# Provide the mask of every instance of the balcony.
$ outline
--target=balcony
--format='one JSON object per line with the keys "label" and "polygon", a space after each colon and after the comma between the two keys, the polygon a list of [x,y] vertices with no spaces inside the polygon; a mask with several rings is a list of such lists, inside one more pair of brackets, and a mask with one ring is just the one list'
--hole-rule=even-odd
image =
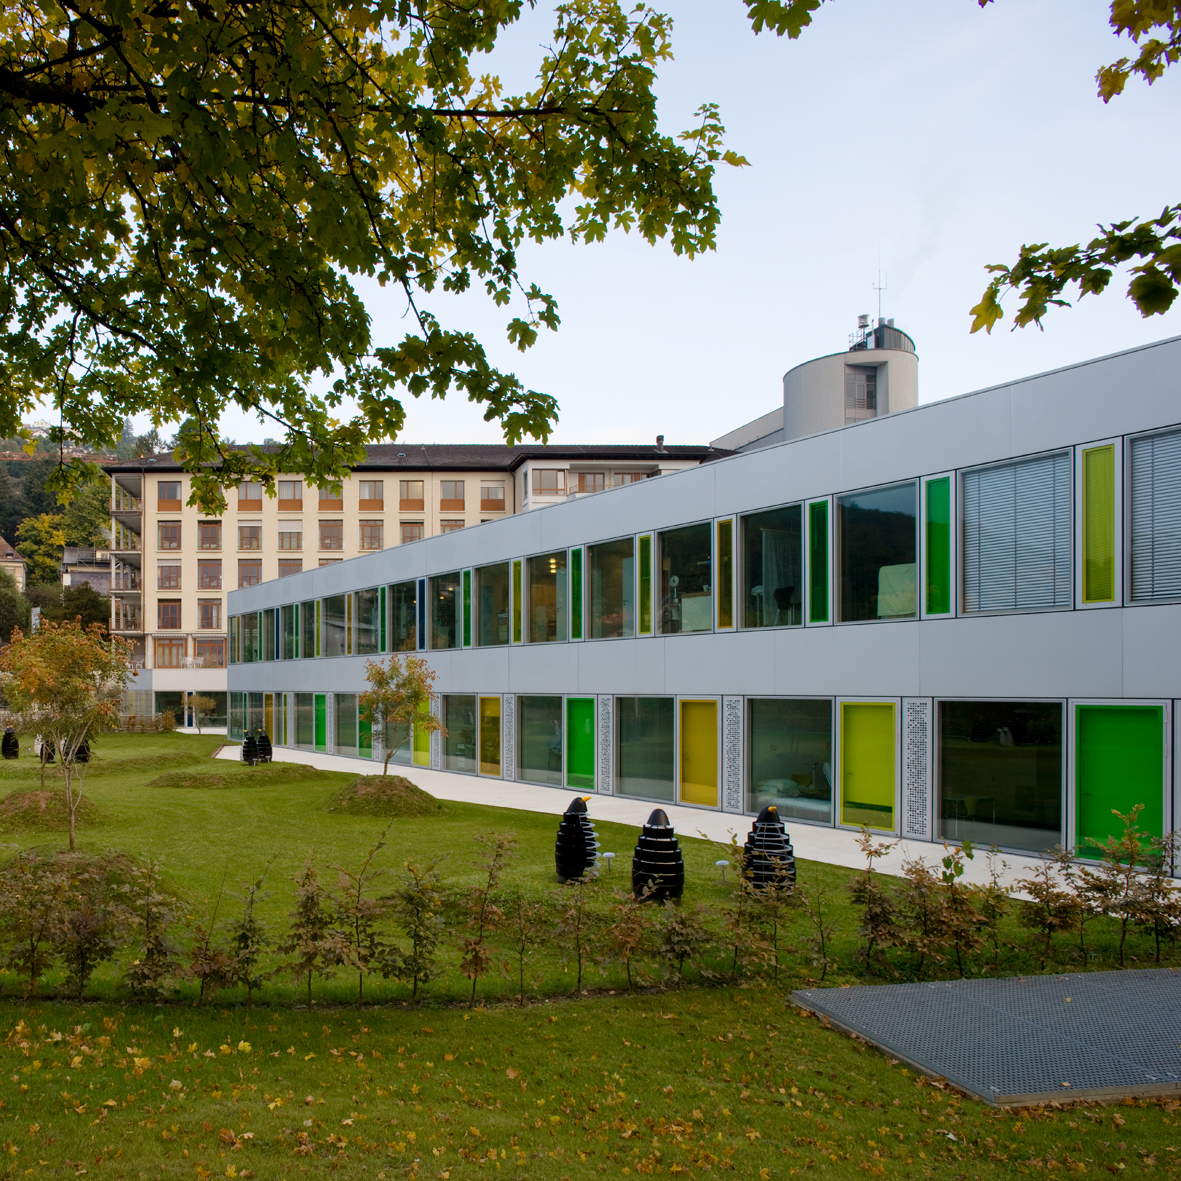
{"label": "balcony", "polygon": [[130,592],[140,592],[143,587],[138,569],[131,568],[115,572],[112,576],[110,587],[111,591]]}

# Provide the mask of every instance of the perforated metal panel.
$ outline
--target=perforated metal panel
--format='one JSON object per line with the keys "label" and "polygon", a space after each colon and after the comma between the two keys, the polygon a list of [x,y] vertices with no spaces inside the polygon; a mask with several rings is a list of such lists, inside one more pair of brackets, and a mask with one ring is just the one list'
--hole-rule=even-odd
{"label": "perforated metal panel", "polygon": [[1181,974],[1163,968],[1035,977],[805,990],[793,992],[795,1002],[866,1038],[887,1052],[990,1103],[1019,1105],[1074,1098],[1181,1092]]}
{"label": "perforated metal panel", "polygon": [[902,776],[903,782],[902,827],[903,836],[915,839],[932,840],[932,775],[931,771],[932,747],[932,707],[930,699],[904,699],[902,722],[903,729]]}
{"label": "perforated metal panel", "polygon": [[597,793],[612,794],[614,789],[613,771],[614,767],[613,711],[614,697],[607,695],[598,696],[597,719],[598,723],[597,746]]}
{"label": "perforated metal panel", "polygon": [[508,780],[515,780],[517,759],[515,710],[515,694],[505,694],[502,698],[502,742],[501,755],[502,777]]}
{"label": "perforated metal panel", "polygon": [[734,813],[743,812],[742,773],[743,697],[728,696],[723,698],[722,717],[722,752],[723,786],[722,803],[724,811]]}

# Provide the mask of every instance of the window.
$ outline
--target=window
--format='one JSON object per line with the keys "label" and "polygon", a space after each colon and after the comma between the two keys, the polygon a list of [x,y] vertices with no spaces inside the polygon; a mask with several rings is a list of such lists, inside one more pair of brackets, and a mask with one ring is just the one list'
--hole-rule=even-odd
{"label": "window", "polygon": [[594,697],[566,698],[566,786],[576,788],[587,788],[594,789],[596,768],[596,736],[595,727],[596,705]]}
{"label": "window", "polygon": [[846,424],[876,417],[877,413],[876,366],[845,366],[845,411],[844,420]]}
{"label": "window", "polygon": [[324,598],[322,604],[324,626],[323,647],[323,655],[327,657],[343,656],[347,654],[347,595],[337,595]]}
{"label": "window", "polygon": [[302,511],[303,495],[303,481],[281,480],[278,483],[278,511]]}
{"label": "window", "polygon": [[187,653],[187,640],[183,638],[156,638],[154,643],[155,661],[155,668],[182,668]]}
{"label": "window", "polygon": [[417,582],[408,581],[390,586],[392,639],[391,651],[398,652],[415,651],[417,647]]}
{"label": "window", "polygon": [[965,611],[980,611],[1070,607],[1072,590],[1071,547],[1071,459],[1065,453],[964,473],[962,479],[963,521],[963,598]]}
{"label": "window", "polygon": [[319,567],[324,567],[339,563],[344,559],[338,558],[325,559],[321,558],[318,563]]}
{"label": "window", "polygon": [[475,570],[476,597],[476,642],[478,646],[500,645],[509,643],[509,603],[510,563],[506,562],[481,568]]}
{"label": "window", "polygon": [[353,756],[357,755],[357,695],[353,693],[337,693],[335,697],[335,753]]}
{"label": "window", "polygon": [[567,610],[566,575],[567,553],[563,550],[557,552],[528,559],[528,641],[533,642],[565,641],[567,637],[566,614]]}
{"label": "window", "polygon": [[588,562],[589,639],[631,636],[635,635],[634,604],[634,542],[632,537],[587,547]]}
{"label": "window", "polygon": [[174,512],[181,510],[181,481],[161,481],[157,484],[158,498],[158,511]]}
{"label": "window", "polygon": [[257,662],[260,658],[259,635],[259,618],[257,612],[250,612],[238,617],[240,628],[240,654],[242,662]]}
{"label": "window", "polygon": [[166,590],[179,590],[181,586],[181,567],[177,565],[160,565],[158,571],[157,589]]}
{"label": "window", "polygon": [[440,520],[440,534],[445,534],[455,532],[461,530],[466,526],[464,520]]}
{"label": "window", "polygon": [[199,590],[222,589],[222,560],[206,560],[198,560],[197,567],[197,574],[198,578],[197,585]]}
{"label": "window", "polygon": [[653,473],[631,472],[616,472],[614,481],[616,487],[639,482]]}
{"label": "window", "polygon": [[331,488],[320,487],[319,492],[319,511],[339,511],[343,509],[343,490],[341,485]]}
{"label": "window", "polygon": [[302,602],[299,606],[300,644],[299,649],[301,658],[312,658],[319,655],[317,639],[317,621],[318,605],[315,600]]}
{"label": "window", "polygon": [[532,491],[535,496],[556,496],[565,495],[566,489],[566,471],[562,469],[533,469],[532,474]]}
{"label": "window", "polygon": [[747,705],[748,733],[748,787],[747,810],[757,813],[769,805],[775,805],[780,816],[828,824],[832,819],[832,700],[749,699]]}
{"label": "window", "polygon": [[261,483],[248,481],[239,484],[238,491],[238,511],[261,511],[263,490]]}
{"label": "window", "polygon": [[1074,702],[1075,719],[1074,740],[1075,833],[1066,840],[1083,848],[1083,855],[1094,859],[1098,852],[1093,843],[1119,837],[1122,826],[1120,817],[1140,805],[1137,826],[1141,832],[1160,839],[1165,836],[1166,764],[1166,709],[1158,704],[1129,705]]}
{"label": "window", "polygon": [[181,602],[177,600],[160,600],[158,604],[158,629],[163,630],[179,630],[181,626]]}
{"label": "window", "polygon": [[447,649],[456,647],[456,598],[460,583],[460,574],[457,572],[429,579],[430,623],[430,649]]}
{"label": "window", "polygon": [[279,658],[285,660],[295,659],[298,651],[297,645],[298,641],[298,606],[294,604],[288,604],[280,608],[280,632],[281,642]]}
{"label": "window", "polygon": [[571,472],[572,491],[582,494],[599,492],[605,489],[606,474],[601,472],[582,472],[575,474]]}
{"label": "window", "polygon": [[380,596],[377,587],[356,592],[355,599],[355,642],[354,651],[362,656],[378,652],[380,644]]}
{"label": "window", "polygon": [[443,770],[476,772],[476,697],[467,695],[442,695],[442,719],[445,730],[443,740]]}
{"label": "window", "polygon": [[238,563],[239,578],[238,583],[239,588],[257,585],[262,581],[261,574],[262,563],[260,559],[241,559]]}
{"label": "window", "polygon": [[440,486],[440,511],[464,511],[464,480],[442,480]]}
{"label": "window", "polygon": [[1116,594],[1115,560],[1116,538],[1115,451],[1113,443],[1104,446],[1081,449],[1082,514],[1081,529],[1083,545],[1082,562],[1082,602],[1087,603],[1114,603]]}
{"label": "window", "polygon": [[381,511],[384,506],[384,497],[383,492],[384,482],[380,480],[364,480],[359,482],[359,510],[364,511]]}
{"label": "window", "polygon": [[1181,430],[1168,433],[1133,439],[1131,443],[1131,598],[1136,601],[1181,596]]}
{"label": "window", "polygon": [[203,662],[204,667],[222,668],[226,666],[226,644],[224,639],[196,638],[194,642],[194,654],[197,659]]}
{"label": "window", "polygon": [[840,706],[840,823],[851,826],[863,826],[880,831],[891,831],[895,829],[896,769],[896,703],[889,701],[841,701]]}
{"label": "window", "polygon": [[399,508],[403,511],[422,511],[424,507],[424,480],[401,480],[399,484]]}
{"label": "window", "polygon": [[505,508],[505,485],[503,481],[482,481],[480,487],[481,512],[503,512]]}
{"label": "window", "polygon": [[524,781],[559,786],[563,786],[563,699],[559,696],[519,696],[517,700],[518,720],[518,778]]}
{"label": "window", "polygon": [[617,791],[621,794],[671,802],[674,798],[675,770],[674,700],[670,698],[621,697],[616,699],[617,753]]}
{"label": "window", "polygon": [[839,606],[841,622],[914,617],[917,610],[917,485],[910,482],[903,484],[837,497]]}
{"label": "window", "polygon": [[238,526],[238,550],[261,550],[261,524],[251,523]]}
{"label": "window", "polygon": [[216,551],[221,549],[221,522],[216,521],[212,522],[200,522],[198,526],[199,536],[199,549],[207,551],[211,550]]}
{"label": "window", "polygon": [[802,563],[802,506],[796,505],[744,517],[741,521],[743,561],[743,627],[767,627],[802,623],[803,588]]}
{"label": "window", "polygon": [[220,630],[222,626],[221,606],[221,600],[200,599],[198,603],[199,619],[199,628],[203,630]]}
{"label": "window", "polygon": [[301,573],[302,571],[302,559],[296,559],[280,557],[278,563],[278,577],[282,578]]}
{"label": "window", "polygon": [[400,525],[400,540],[402,544],[418,541],[422,540],[424,535],[424,526],[422,522],[402,522]]}
{"label": "window", "polygon": [[181,550],[181,522],[159,522],[158,527],[158,549],[163,551]]}
{"label": "window", "polygon": [[278,538],[278,547],[280,551],[302,551],[302,524],[282,522],[279,529]]}
{"label": "window", "polygon": [[360,521],[360,549],[364,551],[369,550],[381,550],[383,546],[383,521],[378,520],[374,521]]}
{"label": "window", "polygon": [[712,567],[711,524],[703,523],[659,534],[660,590],[660,631],[666,633],[708,631],[712,629]]}
{"label": "window", "polygon": [[314,750],[314,698],[312,694],[298,693],[294,695],[295,700],[294,717],[294,730],[295,746],[299,749]]}
{"label": "window", "polygon": [[320,541],[319,548],[323,550],[339,550],[343,548],[343,521],[339,520],[332,521],[319,521],[319,537]]}
{"label": "window", "polygon": [[968,839],[983,848],[996,846],[1043,854],[1062,841],[1062,708],[1061,703],[957,701],[939,703],[939,836],[956,841]]}

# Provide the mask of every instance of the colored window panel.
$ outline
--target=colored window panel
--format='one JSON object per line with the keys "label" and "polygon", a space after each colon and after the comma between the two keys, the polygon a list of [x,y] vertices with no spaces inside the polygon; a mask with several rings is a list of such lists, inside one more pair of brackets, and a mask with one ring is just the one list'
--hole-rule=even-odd
{"label": "colored window panel", "polygon": [[499,696],[481,697],[479,701],[479,770],[481,774],[496,776],[501,775],[501,700]]}
{"label": "colored window panel", "polygon": [[522,560],[515,560],[512,564],[512,642],[519,643],[522,639]]}
{"label": "colored window panel", "polygon": [[839,594],[839,619],[843,622],[914,617],[917,613],[917,488],[915,482],[908,483],[842,496],[837,499]]}
{"label": "colored window panel", "polygon": [[895,773],[895,705],[888,702],[842,702],[841,710],[841,823],[885,831],[894,831]]}
{"label": "colored window panel", "polygon": [[832,823],[832,700],[750,699],[746,702],[747,722],[748,794],[747,810],[757,813],[769,805],[775,805],[781,818],[793,818],[820,823]]}
{"label": "colored window panel", "polygon": [[463,598],[464,602],[463,613],[463,647],[470,647],[472,642],[472,572],[468,570],[463,572]]}
{"label": "colored window panel", "polygon": [[681,767],[680,799],[682,803],[711,807],[718,806],[718,758],[717,701],[682,701],[680,703],[680,745]]}
{"label": "colored window panel", "polygon": [[327,746],[327,697],[323,694],[315,694],[314,699],[314,749],[319,752],[326,752]]}
{"label": "colored window panel", "polygon": [[733,591],[733,521],[726,520],[717,523],[717,562],[718,628],[730,628],[734,626]]}
{"label": "colored window panel", "polygon": [[565,550],[528,558],[528,639],[531,643],[565,641],[567,637],[566,613],[567,556]]}
{"label": "colored window panel", "polygon": [[802,624],[803,590],[802,506],[794,505],[743,517],[741,521],[743,544],[743,625],[751,628]]}
{"label": "colored window panel", "polygon": [[707,523],[659,533],[659,555],[660,631],[667,634],[688,632],[711,631],[713,626],[712,567],[712,528]]}
{"label": "colored window panel", "polygon": [[672,802],[675,795],[675,701],[671,698],[644,697],[616,698],[617,786],[618,794]]}
{"label": "colored window panel", "polygon": [[1114,811],[1127,815],[1138,804],[1144,806],[1137,819],[1137,827],[1143,832],[1159,837],[1163,835],[1164,759],[1164,720],[1161,706],[1076,705],[1076,796],[1078,853],[1083,856],[1096,856],[1095,842],[1102,843],[1121,834],[1124,825]]}
{"label": "colored window panel", "polygon": [[562,786],[563,722],[563,699],[558,696],[517,696],[518,759],[518,778],[524,781],[558,786]]}
{"label": "colored window panel", "polygon": [[[476,593],[476,643],[480,646],[503,645],[509,643],[510,579],[510,563],[504,562],[475,570]],[[513,563],[514,590],[519,590],[519,563]],[[515,620],[519,616],[519,604],[515,602],[513,606]],[[519,623],[515,624],[516,639],[519,639]]]}
{"label": "colored window panel", "polygon": [[1114,445],[1084,450],[1082,459],[1083,505],[1083,601],[1087,603],[1115,602],[1115,462]]}
{"label": "colored window panel", "polygon": [[570,583],[571,587],[570,630],[571,639],[576,640],[582,639],[583,629],[583,592],[582,588],[583,560],[583,551],[580,547],[570,552]]}
{"label": "colored window panel", "polygon": [[925,602],[927,614],[948,614],[952,608],[951,517],[951,485],[950,476],[927,481],[925,488],[925,519],[926,541],[925,570]]}
{"label": "colored window panel", "polygon": [[442,695],[443,747],[442,763],[445,770],[474,773],[477,769],[477,698],[473,695]]}
{"label": "colored window panel", "polygon": [[373,758],[372,722],[358,716],[358,756],[366,758]]}
{"label": "colored window panel", "polygon": [[649,636],[652,632],[652,538],[650,534],[639,537],[638,546],[639,568],[639,617],[638,634]]}
{"label": "colored window panel", "polygon": [[314,630],[315,656],[320,658],[322,650],[322,604],[320,600],[315,600],[315,625]]}
{"label": "colored window panel", "polygon": [[594,790],[595,786],[595,698],[569,698],[566,702],[566,786]]}
{"label": "colored window panel", "polygon": [[[431,760],[430,742],[431,738],[430,733],[421,727],[415,725],[413,735],[413,764],[417,766],[430,766]],[[429,712],[424,708],[423,713]]]}
{"label": "colored window panel", "polygon": [[819,501],[808,505],[809,559],[809,623],[821,623],[829,621],[828,507],[827,501]]}

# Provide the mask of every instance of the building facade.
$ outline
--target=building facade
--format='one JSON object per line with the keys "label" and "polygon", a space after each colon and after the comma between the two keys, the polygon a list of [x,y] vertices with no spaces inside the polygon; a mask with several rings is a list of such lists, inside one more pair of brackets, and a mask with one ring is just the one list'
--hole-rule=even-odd
{"label": "building facade", "polygon": [[[1137,803],[1142,829],[1160,834],[1174,827],[1173,723],[1181,686],[1181,338],[729,458],[664,477],[229,594],[231,727],[266,725],[276,744],[376,759],[388,743],[396,761],[473,774],[473,799],[482,775],[744,813],[774,802],[791,822],[860,827],[931,841],[964,839],[1026,853],[1105,838]],[[396,651],[421,651],[436,669],[444,734],[374,734],[357,716],[366,658]]]}

